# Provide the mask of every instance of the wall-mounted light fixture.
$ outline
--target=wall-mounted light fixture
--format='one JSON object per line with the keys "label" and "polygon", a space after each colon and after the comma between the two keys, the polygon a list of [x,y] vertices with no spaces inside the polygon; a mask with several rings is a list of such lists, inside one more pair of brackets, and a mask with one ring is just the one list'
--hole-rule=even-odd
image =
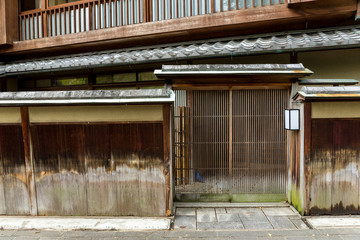
{"label": "wall-mounted light fixture", "polygon": [[300,126],[300,110],[298,109],[285,109],[285,129],[290,130],[299,130]]}

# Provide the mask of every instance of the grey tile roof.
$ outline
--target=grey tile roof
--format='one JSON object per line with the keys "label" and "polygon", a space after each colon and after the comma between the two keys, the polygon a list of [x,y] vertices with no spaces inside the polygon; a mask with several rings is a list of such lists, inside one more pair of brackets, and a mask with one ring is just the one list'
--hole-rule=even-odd
{"label": "grey tile roof", "polygon": [[126,49],[122,49],[76,55],[71,55],[42,59],[37,59],[20,62],[9,63],[4,66],[0,67],[0,76],[5,75],[29,73],[34,72],[59,71],[71,69],[79,69],[132,64],[200,58],[247,55],[262,53],[273,53],[322,49],[352,47],[360,47],[360,25],[322,29],[314,29],[310,30],[254,35],[242,37],[235,37],[223,39],[216,39],[172,44],[138,48]]}
{"label": "grey tile roof", "polygon": [[201,64],[199,65],[163,65],[161,70],[164,72],[175,72],[198,71],[204,71],[202,72],[211,71],[256,71],[279,70],[300,70],[298,71],[306,70],[302,64]]}
{"label": "grey tile roof", "polygon": [[333,99],[340,98],[360,98],[360,86],[345,86],[341,87],[302,87],[293,98],[293,99],[297,99],[300,95],[301,96],[306,99],[325,98],[329,98]]}
{"label": "grey tile roof", "polygon": [[112,104],[143,103],[166,102],[174,102],[174,92],[169,88],[165,88],[163,89],[150,89],[128,90],[98,90],[66,91],[45,91],[23,92],[0,92],[0,106],[23,105],[52,105],[57,104],[64,105],[71,104]]}

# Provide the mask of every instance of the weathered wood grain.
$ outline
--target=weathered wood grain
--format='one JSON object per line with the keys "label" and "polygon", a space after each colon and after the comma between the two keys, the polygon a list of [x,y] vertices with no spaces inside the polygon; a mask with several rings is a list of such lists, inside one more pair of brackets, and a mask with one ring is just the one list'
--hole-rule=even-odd
{"label": "weathered wood grain", "polygon": [[359,213],[359,174],[360,152],[359,148],[360,144],[360,119],[312,119],[311,140],[311,155],[310,166],[311,172],[310,183],[310,214],[352,214]]}
{"label": "weathered wood grain", "polygon": [[6,210],[6,214],[13,215],[30,215],[30,201],[27,189],[24,149],[22,139],[22,130],[21,125],[17,124],[15,125],[0,125],[0,159],[3,169],[3,188]]}

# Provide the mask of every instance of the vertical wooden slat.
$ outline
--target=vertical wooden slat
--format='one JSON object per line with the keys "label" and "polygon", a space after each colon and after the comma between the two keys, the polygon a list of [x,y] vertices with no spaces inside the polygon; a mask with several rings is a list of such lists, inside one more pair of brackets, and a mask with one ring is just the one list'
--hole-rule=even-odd
{"label": "vertical wooden slat", "polygon": [[169,0],[169,12],[170,10],[169,15],[169,19],[172,19],[172,0]]}
{"label": "vertical wooden slat", "polygon": [[37,204],[35,184],[34,169],[34,163],[32,146],[30,130],[29,116],[29,112],[27,107],[21,107],[21,115],[22,127],[23,139],[25,159],[26,176],[27,188],[29,196],[30,202],[30,214],[33,215],[37,215]]}
{"label": "vertical wooden slat", "polygon": [[215,13],[215,0],[211,0],[211,12],[209,13]]}

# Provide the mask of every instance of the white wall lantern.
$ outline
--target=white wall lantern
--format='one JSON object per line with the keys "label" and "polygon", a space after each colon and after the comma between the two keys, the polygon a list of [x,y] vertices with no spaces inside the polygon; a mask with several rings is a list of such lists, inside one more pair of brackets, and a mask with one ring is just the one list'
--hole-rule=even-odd
{"label": "white wall lantern", "polygon": [[298,109],[285,109],[285,129],[290,130],[299,130],[300,126],[300,110]]}

